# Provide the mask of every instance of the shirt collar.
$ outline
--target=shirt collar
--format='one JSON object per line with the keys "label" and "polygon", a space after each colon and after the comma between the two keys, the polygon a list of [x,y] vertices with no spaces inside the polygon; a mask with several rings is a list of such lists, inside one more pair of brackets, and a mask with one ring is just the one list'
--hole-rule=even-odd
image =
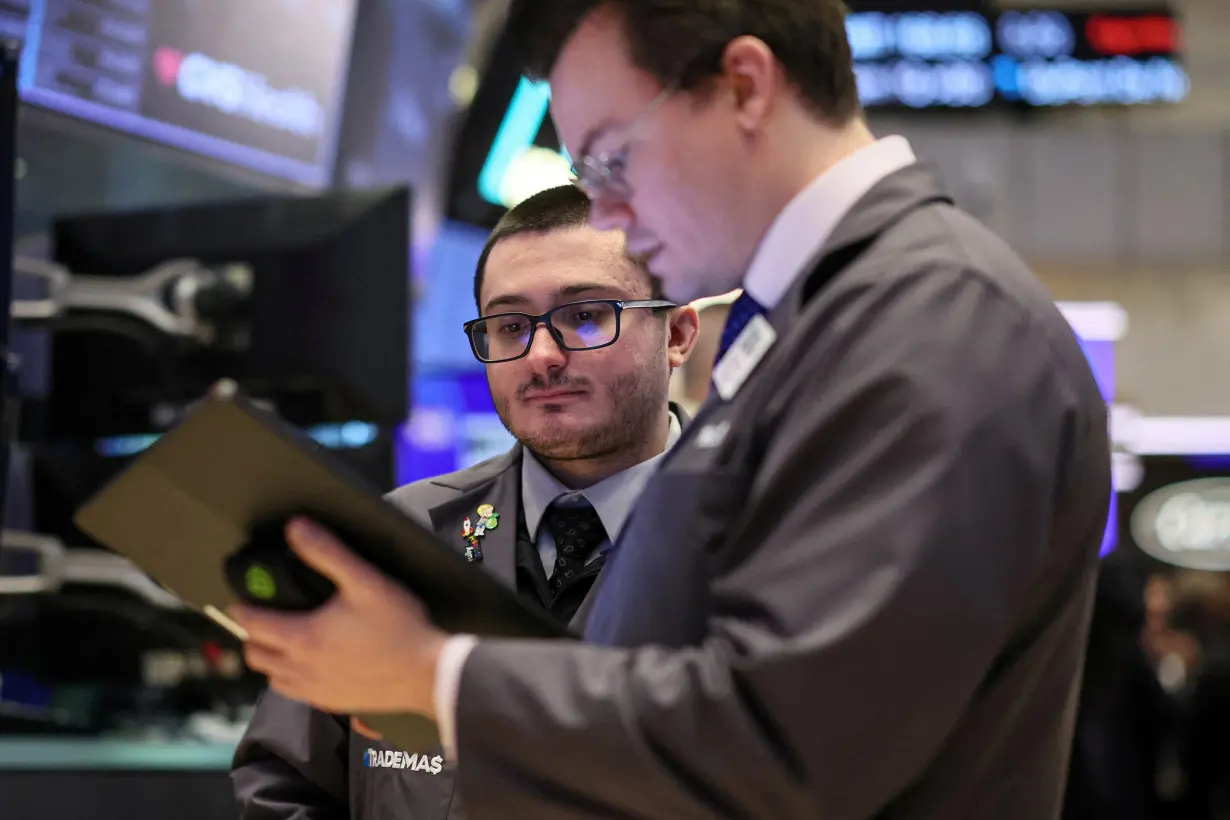
{"label": "shirt collar", "polygon": [[550,504],[562,496],[582,497],[594,507],[611,542],[616,540],[638,497],[664,455],[679,439],[683,428],[674,412],[670,412],[668,437],[665,449],[662,453],[613,475],[583,490],[578,491],[570,490],[557,480],[527,448],[524,452],[521,475],[522,483],[522,504],[528,533],[535,539],[543,515]]}
{"label": "shirt collar", "polygon": [[789,202],[773,222],[754,255],[743,284],[744,291],[766,309],[775,308],[807,264],[821,249],[839,222],[870,189],[887,176],[917,161],[911,147],[904,137],[891,135],[853,153],[813,180]]}

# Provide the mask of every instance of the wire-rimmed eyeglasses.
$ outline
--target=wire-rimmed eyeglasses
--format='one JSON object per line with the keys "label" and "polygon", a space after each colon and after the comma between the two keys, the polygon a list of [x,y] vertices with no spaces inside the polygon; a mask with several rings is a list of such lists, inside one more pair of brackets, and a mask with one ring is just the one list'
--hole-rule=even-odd
{"label": "wire-rimmed eyeglasses", "polygon": [[581,301],[563,304],[539,315],[517,312],[500,313],[471,320],[463,325],[475,357],[483,363],[496,363],[516,360],[529,354],[538,326],[545,325],[558,347],[568,351],[594,350],[614,344],[619,339],[622,312],[631,309],[672,309],[678,305],[662,300],[629,300],[602,299]]}
{"label": "wire-rimmed eyeglasses", "polygon": [[613,150],[590,154],[590,146],[583,146],[583,152],[572,168],[573,183],[592,200],[602,197],[622,199],[631,193],[625,174],[632,145],[642,130],[650,121],[656,112],[676,91],[676,87],[672,86],[664,89],[636,116],[619,133],[619,141]]}

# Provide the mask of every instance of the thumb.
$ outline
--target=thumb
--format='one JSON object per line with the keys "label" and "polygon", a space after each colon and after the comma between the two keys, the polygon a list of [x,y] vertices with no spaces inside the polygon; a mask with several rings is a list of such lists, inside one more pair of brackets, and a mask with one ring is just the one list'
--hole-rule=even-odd
{"label": "thumb", "polygon": [[359,734],[370,739],[377,740],[383,740],[383,735],[372,729],[363,721],[356,717],[351,717],[351,726],[354,731]]}
{"label": "thumb", "polygon": [[286,539],[293,552],[306,564],[329,579],[342,591],[357,587],[368,587],[381,577],[372,567],[357,556],[333,534],[315,522],[305,518],[294,518],[286,527]]}

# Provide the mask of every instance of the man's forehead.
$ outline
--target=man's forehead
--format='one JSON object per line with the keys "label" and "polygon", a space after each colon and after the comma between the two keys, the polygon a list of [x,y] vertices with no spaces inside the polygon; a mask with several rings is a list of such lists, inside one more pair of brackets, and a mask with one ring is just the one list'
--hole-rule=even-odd
{"label": "man's forehead", "polygon": [[552,88],[551,106],[552,114],[561,137],[570,150],[580,151],[585,140],[606,128],[617,125],[633,116],[660,92],[660,86],[654,78],[631,62],[623,32],[621,20],[616,12],[606,7],[599,7],[584,18],[565,44],[548,80]]}
{"label": "man's forehead", "polygon": [[513,235],[497,242],[488,258],[487,271],[483,285],[483,299],[488,300],[515,292],[528,296],[579,283],[636,290],[644,273],[625,255],[623,234],[618,231],[599,231],[589,226],[576,226],[571,228],[541,233],[526,233]]}

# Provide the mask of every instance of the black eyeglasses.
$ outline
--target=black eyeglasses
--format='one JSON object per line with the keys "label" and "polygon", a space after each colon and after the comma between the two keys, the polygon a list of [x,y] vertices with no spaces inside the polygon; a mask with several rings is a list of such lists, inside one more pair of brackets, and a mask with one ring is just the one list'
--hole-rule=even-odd
{"label": "black eyeglasses", "polygon": [[529,353],[538,325],[545,325],[557,345],[564,350],[576,351],[597,349],[611,345],[619,339],[622,311],[630,309],[671,309],[677,307],[674,303],[662,300],[587,300],[560,305],[543,314],[537,315],[518,312],[505,313],[482,317],[466,322],[463,326],[476,359],[485,363],[496,363],[520,359]]}

